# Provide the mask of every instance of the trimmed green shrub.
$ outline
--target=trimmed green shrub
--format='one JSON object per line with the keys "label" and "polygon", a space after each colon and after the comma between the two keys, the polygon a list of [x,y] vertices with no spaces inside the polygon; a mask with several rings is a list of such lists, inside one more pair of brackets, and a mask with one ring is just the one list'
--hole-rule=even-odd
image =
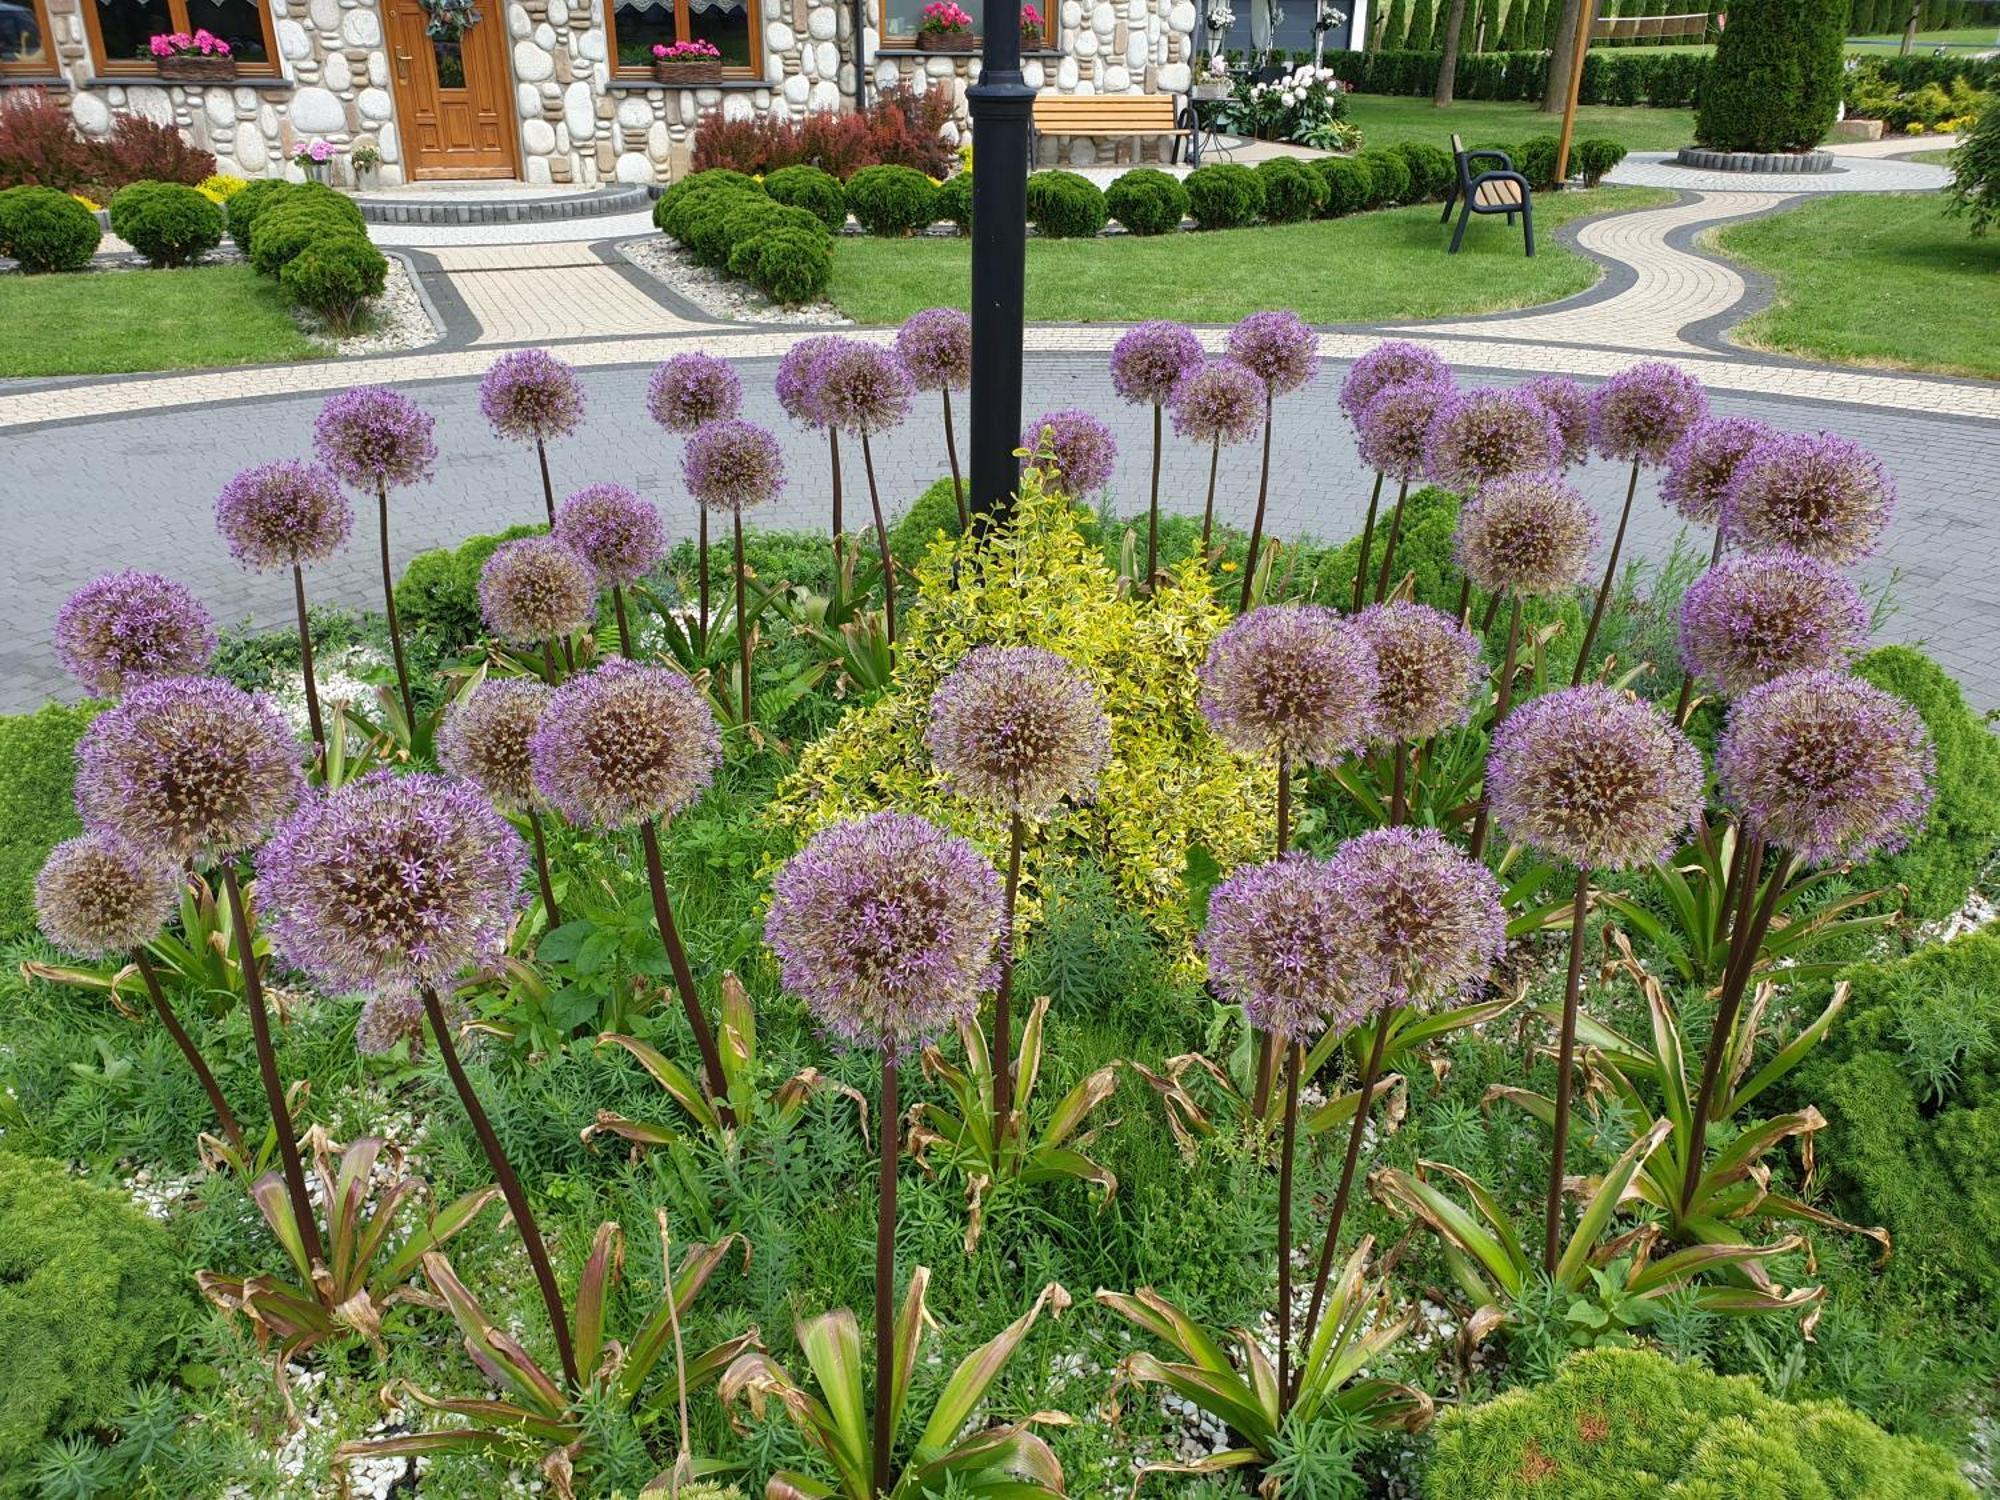
{"label": "trimmed green shrub", "polygon": [[1384,202],[1384,189],[1387,185],[1377,170],[1375,159],[1357,155],[1351,161],[1363,190],[1362,209],[1369,210],[1382,207]]}
{"label": "trimmed green shrub", "polygon": [[406,630],[421,630],[433,636],[440,654],[453,654],[475,643],[484,634],[478,596],[479,575],[495,550],[508,541],[545,532],[547,527],[521,525],[496,534],[472,536],[454,549],[433,549],[414,556],[394,589],[399,618]]}
{"label": "trimmed green shrub", "polygon": [[860,169],[848,181],[846,191],[849,210],[869,234],[885,237],[900,237],[927,226],[937,219],[937,187],[922,173],[906,166],[880,165]]}
{"label": "trimmed green shrub", "polygon": [[1317,216],[1326,204],[1328,192],[1324,179],[1306,162],[1294,158],[1276,157],[1258,164],[1255,170],[1264,190],[1264,218],[1273,223],[1300,222]]}
{"label": "trimmed green shrub", "polygon": [[962,235],[969,232],[972,219],[972,173],[959,172],[944,180],[937,190],[936,211],[939,219],[952,222]]}
{"label": "trimmed green shrub", "polygon": [[1367,210],[1375,177],[1370,167],[1355,158],[1333,156],[1320,159],[1313,163],[1328,189],[1324,212],[1328,217],[1339,217]]}
{"label": "trimmed green shrub", "polygon": [[1411,177],[1409,196],[1414,202],[1442,199],[1453,186],[1455,174],[1454,162],[1449,152],[1439,146],[1413,141],[1403,141],[1386,148],[1390,152],[1401,157]]}
{"label": "trimmed green shrub", "polygon": [[33,884],[42,863],[55,844],[81,831],[73,803],[74,745],[102,707],[96,704],[65,705],[51,703],[33,713],[0,717],[0,940],[18,937],[34,928]]}
{"label": "trimmed green shrub", "polygon": [[260,215],[294,193],[295,185],[278,178],[254,179],[228,199],[225,209],[229,237],[247,255],[255,222]]}
{"label": "trimmed green shrub", "polygon": [[1105,194],[1086,178],[1074,172],[1053,169],[1034,172],[1026,183],[1026,208],[1028,220],[1047,238],[1085,238],[1094,236],[1104,228],[1109,216]]}
{"label": "trimmed green shrub", "polygon": [[278,281],[286,296],[319,314],[336,334],[348,332],[366,300],[382,294],[389,264],[381,251],[363,236],[349,233],[332,233],[316,238],[280,269]]}
{"label": "trimmed green shrub", "polygon": [[[761,223],[765,215],[780,208],[757,191],[720,187],[687,199],[675,209],[670,232],[704,264],[720,267],[724,265],[734,244],[749,233],[753,223]],[[732,224],[741,225],[740,231],[732,232]]]}
{"label": "trimmed green shrub", "polygon": [[1158,169],[1141,167],[1127,171],[1111,183],[1105,194],[1108,211],[1129,233],[1143,236],[1176,231],[1189,211],[1188,193],[1177,178]]}
{"label": "trimmed green shrub", "polygon": [[780,229],[765,233],[752,242],[756,248],[749,279],[771,299],[791,306],[822,295],[830,284],[833,266],[831,247],[823,237],[806,235],[794,230]]}
{"label": "trimmed green shrub", "polygon": [[14,257],[27,272],[75,271],[89,262],[103,235],[97,216],[66,193],[40,186],[17,186],[0,191],[0,253]]}
{"label": "trimmed green shrub", "polygon": [[1510,148],[1509,154],[1517,171],[1527,178],[1531,188],[1537,191],[1551,191],[1557,186],[1555,178],[1559,144],[1559,139],[1551,134],[1531,138]]}
{"label": "trimmed green shrub", "polygon": [[762,193],[755,179],[744,173],[722,168],[717,168],[691,174],[670,185],[654,203],[652,216],[655,227],[675,238],[684,240],[685,236],[675,227],[674,220],[677,211],[710,192],[725,188],[752,193]]}
{"label": "trimmed green shrub", "polygon": [[1720,35],[1697,118],[1696,139],[1702,146],[1727,151],[1774,152],[1814,147],[1827,135],[1837,114],[1844,61],[1846,0],[1746,0],[1730,7],[1728,26]]}
{"label": "trimmed green shrub", "polygon": [[316,239],[343,234],[366,234],[365,226],[353,204],[328,190],[316,193],[301,190],[259,213],[251,230],[249,257],[253,268],[261,274],[276,277],[285,265]]}
{"label": "trimmed green shrub", "polygon": [[155,266],[169,267],[190,264],[221,242],[224,228],[224,209],[197,190],[179,183],[138,181],[119,190],[108,204],[113,231]]}
{"label": "trimmed green shrub", "polygon": [[1202,229],[1230,228],[1252,223],[1263,211],[1264,184],[1254,170],[1241,164],[1223,163],[1196,168],[1183,182],[1192,215]]}
{"label": "trimmed green shrub", "polygon": [[890,529],[890,543],[892,555],[901,567],[914,569],[938,534],[956,538],[960,533],[956,493],[949,475],[933,482]]}
{"label": "trimmed green shrub", "polygon": [[1572,170],[1581,174],[1585,188],[1597,187],[1604,176],[1624,159],[1628,151],[1620,142],[1603,138],[1589,138],[1575,142],[1571,155]]}
{"label": "trimmed green shrub", "polygon": [[769,174],[763,181],[763,190],[775,202],[809,211],[831,232],[838,233],[848,220],[844,190],[838,179],[817,167],[802,164],[782,168]]}
{"label": "trimmed green shrub", "polygon": [[1413,174],[1401,155],[1385,148],[1371,148],[1360,153],[1359,157],[1374,174],[1375,206],[1387,206],[1411,201],[1413,194]]}

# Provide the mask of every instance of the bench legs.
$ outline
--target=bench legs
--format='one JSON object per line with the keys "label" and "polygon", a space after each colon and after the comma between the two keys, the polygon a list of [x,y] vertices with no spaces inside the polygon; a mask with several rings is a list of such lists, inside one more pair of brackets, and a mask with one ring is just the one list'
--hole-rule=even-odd
{"label": "bench legs", "polygon": [[1526,258],[1533,258],[1535,254],[1534,233],[1533,235],[1531,200],[1524,197],[1521,213],[1524,235]]}
{"label": "bench legs", "polygon": [[1462,206],[1448,252],[1450,255],[1459,253],[1467,226],[1472,215],[1472,207],[1469,197]]}
{"label": "bench legs", "polygon": [[[1458,220],[1447,253],[1454,254],[1459,253],[1465,232],[1473,213],[1471,203],[1468,198],[1461,208]],[[1523,230],[1526,256],[1533,259],[1535,252],[1531,205],[1524,201],[1519,210]],[[1511,230],[1515,216],[1513,210],[1507,213],[1508,226]],[[1448,203],[1446,211],[1448,216],[1450,209]]]}

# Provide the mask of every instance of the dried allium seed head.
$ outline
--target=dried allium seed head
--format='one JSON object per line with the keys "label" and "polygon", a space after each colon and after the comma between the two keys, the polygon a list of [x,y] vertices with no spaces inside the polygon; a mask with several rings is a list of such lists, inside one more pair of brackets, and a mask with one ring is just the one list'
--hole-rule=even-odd
{"label": "dried allium seed head", "polygon": [[1715,526],[1719,521],[1726,490],[1740,464],[1751,449],[1774,433],[1763,423],[1751,418],[1710,418],[1695,425],[1670,450],[1660,488],[1662,499],[1689,523]]}
{"label": "dried allium seed head", "polygon": [[1029,454],[1028,464],[1042,468],[1048,492],[1079,498],[1108,486],[1115,470],[1118,447],[1107,426],[1086,412],[1072,409],[1046,413],[1023,431],[1022,446]]}
{"label": "dried allium seed head", "polygon": [[113,698],[144,682],[198,673],[207,667],[218,645],[212,616],[188,588],[158,573],[126,570],[96,578],[73,593],[59,611],[54,628],[54,647],[63,668],[94,695]]}
{"label": "dried allium seed head", "polygon": [[1262,416],[1263,384],[1252,371],[1232,359],[1211,360],[1186,372],[1171,393],[1171,415],[1176,434],[1200,442],[1220,442],[1224,445],[1241,444],[1257,437]]}
{"label": "dried allium seed head", "polygon": [[1734,703],[1717,749],[1716,768],[1720,793],[1754,834],[1814,865],[1858,860],[1878,851],[1902,848],[1921,827],[1931,805],[1935,750],[1921,717],[1905,700],[1856,678],[1824,670],[1790,673],[1753,690]]}
{"label": "dried allium seed head", "polygon": [[1384,741],[1417,741],[1467,722],[1475,689],[1480,684],[1482,653],[1479,639],[1455,618],[1433,607],[1397,600],[1365,609],[1350,622],[1373,648],[1378,680],[1376,699],[1377,733]]}
{"label": "dried allium seed head", "polygon": [[1448,365],[1428,347],[1401,340],[1391,340],[1379,344],[1355,360],[1342,384],[1338,403],[1350,419],[1357,422],[1378,394],[1392,385],[1419,384],[1442,384],[1448,387],[1454,382]]}
{"label": "dried allium seed head", "polygon": [[1442,381],[1398,383],[1381,388],[1357,419],[1358,449],[1364,465],[1388,477],[1407,482],[1421,476],[1425,469],[1428,434],[1440,408],[1453,395],[1453,387]]}
{"label": "dried allium seed head", "polygon": [[793,420],[808,428],[821,429],[829,425],[820,403],[821,386],[820,373],[823,361],[849,341],[838,335],[814,335],[795,342],[780,360],[775,379],[775,391],[781,406]]}
{"label": "dried allium seed head", "polygon": [[1506,948],[1506,918],[1501,885],[1484,864],[1469,858],[1434,829],[1395,828],[1377,829],[1344,842],[1335,851],[1331,860],[1361,918],[1351,934],[1382,987],[1372,998],[1382,1006],[1428,1003],[1456,996],[1486,979]]}
{"label": "dried allium seed head", "polygon": [[1729,558],[1704,574],[1685,593],[1679,614],[1679,645],[1683,662],[1693,674],[1733,698],[1779,676],[1810,669],[1841,669],[1865,641],[1870,617],[1857,587],[1836,569],[1798,554],[1783,551]]}
{"label": "dried allium seed head", "polygon": [[1522,387],[1555,416],[1562,442],[1561,467],[1580,465],[1589,457],[1591,398],[1576,381],[1567,376],[1550,374],[1535,376]]}
{"label": "dried allium seed head", "polygon": [[743,386],[735,371],[722,359],[703,353],[693,352],[672,357],[657,367],[649,380],[647,403],[652,419],[667,431],[679,434],[691,434],[707,423],[735,418],[742,408]]}
{"label": "dried allium seed head", "polygon": [[1672,365],[1658,360],[1636,364],[1612,377],[1592,395],[1590,411],[1590,443],[1606,458],[1657,465],[1665,462],[1672,446],[1708,415],[1708,401],[1699,382]]}
{"label": "dried allium seed head", "polygon": [[1379,681],[1373,650],[1366,637],[1334,611],[1313,604],[1258,607],[1238,619],[1214,639],[1200,674],[1202,712],[1229,748],[1244,754],[1287,753],[1292,759],[1324,767],[1334,765],[1376,736]]}
{"label": "dried allium seed head", "polygon": [[1328,1028],[1347,1030],[1365,1013],[1381,975],[1354,939],[1362,918],[1350,889],[1335,866],[1297,851],[1268,862],[1239,869],[1212,891],[1201,942],[1216,990],[1243,1007],[1249,1022],[1259,1030],[1310,1045]]}
{"label": "dried allium seed head", "polygon": [[776,874],[765,937],[780,962],[785,987],[802,997],[826,1030],[849,1042],[901,1057],[915,1054],[924,1042],[976,1010],[981,992],[998,979],[995,957],[1003,922],[1002,885],[995,869],[969,844],[920,817],[886,811],[832,826],[816,836]]}
{"label": "dried allium seed head", "polygon": [[1480,388],[1455,394],[1441,403],[1426,440],[1426,469],[1432,479],[1466,493],[1499,479],[1519,475],[1545,475],[1559,469],[1563,451],[1562,431],[1554,413],[1523,389]]}
{"label": "dried allium seed head", "polygon": [[914,313],[897,333],[896,351],[918,391],[963,390],[969,385],[971,360],[971,328],[969,316],[955,309],[933,308]]}
{"label": "dried allium seed head", "polygon": [[497,436],[522,441],[544,441],[573,433],[584,416],[584,396],[574,368],[542,349],[520,349],[501,356],[482,379],[479,392],[481,410]]}
{"label": "dried allium seed head", "polygon": [[142,848],[174,860],[229,857],[259,842],[305,791],[299,747],[271,701],[218,679],[183,677],[142,684],[94,722],[77,748],[76,804],[87,827],[111,830]]}
{"label": "dried allium seed head", "polygon": [[1590,684],[1548,694],[1517,706],[1495,734],[1487,768],[1487,798],[1495,821],[1509,837],[1582,869],[1621,870],[1661,861],[1672,851],[1701,805],[1704,774],[1699,753],[1657,707],[1601,685]]}
{"label": "dried allium seed head", "polygon": [[894,351],[854,339],[845,339],[821,357],[817,364],[818,392],[816,407],[824,421],[850,435],[877,434],[898,425],[910,414],[915,386]]}
{"label": "dried allium seed head", "polygon": [[979,647],[965,656],[933,694],[926,745],[955,792],[1036,821],[1046,817],[1065,796],[1088,801],[1110,755],[1110,724],[1098,696],[1063,656],[1035,648]]}
{"label": "dried allium seed head", "polygon": [[781,446],[775,436],[764,428],[748,422],[730,420],[713,422],[697,430],[685,445],[682,461],[683,481],[696,502],[709,512],[741,512],[775,499],[786,483]]}
{"label": "dried allium seed head", "polygon": [[261,465],[238,473],[222,490],[216,502],[216,521],[232,555],[245,566],[260,569],[294,566],[327,559],[345,543],[353,523],[352,508],[331,471],[318,465],[288,460]]}
{"label": "dried allium seed head", "polygon": [[1170,321],[1151,321],[1135,326],[1116,341],[1109,361],[1114,388],[1119,396],[1129,403],[1159,406],[1168,402],[1180,377],[1203,362],[1203,350],[1195,334],[1186,325]]}
{"label": "dried allium seed head", "polygon": [[426,1014],[420,994],[412,988],[393,984],[374,992],[365,1000],[356,1022],[354,1037],[356,1050],[365,1055],[377,1056],[389,1053],[401,1042],[409,1042],[413,1053],[421,1049],[425,1040]]}
{"label": "dried allium seed head", "polygon": [[496,636],[516,646],[531,646],[573,634],[592,622],[598,586],[594,572],[578,552],[554,536],[525,536],[495,549],[482,570],[478,591],[483,620]]}
{"label": "dried allium seed head", "polygon": [[1300,388],[1312,379],[1319,366],[1318,337],[1294,312],[1269,311],[1251,314],[1240,321],[1229,333],[1227,347],[1229,356],[1251,370],[1265,384],[1269,395],[1285,394]]}
{"label": "dried allium seed head", "polygon": [[652,571],[667,554],[664,532],[658,510],[636,492],[622,485],[606,483],[589,486],[570,496],[557,511],[552,535],[584,558],[604,585],[628,586]]}
{"label": "dried allium seed head", "polygon": [[432,773],[398,773],[375,772],[305,805],[280,828],[257,856],[258,892],[273,945],[289,963],[336,991],[373,991],[383,987],[446,986],[469,966],[487,966],[503,955],[510,919],[521,904],[527,856],[522,839],[472,784]]}
{"label": "dried allium seed head", "polygon": [[554,690],[533,677],[489,678],[448,710],[437,738],[440,763],[453,775],[478,785],[502,811],[520,811],[535,801],[530,743]]}
{"label": "dried allium seed head", "polygon": [[175,912],[182,891],[181,875],[175,865],[108,831],[93,831],[55,846],[36,879],[35,900],[41,930],[53,944],[78,957],[96,959],[129,952],[157,937]]}
{"label": "dried allium seed head", "polygon": [[1754,549],[1788,548],[1839,566],[1852,565],[1872,552],[1894,509],[1895,491],[1879,459],[1859,445],[1828,433],[1812,435],[1777,434],[1755,445],[1743,458],[1729,484],[1723,501],[1722,524],[1730,539]]}
{"label": "dried allium seed head", "polygon": [[1597,521],[1590,507],[1574,489],[1552,477],[1521,476],[1487,485],[1461,509],[1455,543],[1455,560],[1475,586],[1488,593],[1509,592],[1526,598],[1559,594],[1576,586],[1585,577],[1597,539]]}
{"label": "dried allium seed head", "polygon": [[380,386],[363,386],[329,396],[314,421],[314,445],[320,460],[344,482],[365,489],[400,487],[429,479],[437,458],[433,416],[408,398]]}
{"label": "dried allium seed head", "polygon": [[573,823],[609,827],[629,826],[650,818],[672,816],[698,797],[709,784],[722,756],[714,715],[699,690],[677,672],[616,659],[561,686],[545,709],[531,744],[536,790]]}

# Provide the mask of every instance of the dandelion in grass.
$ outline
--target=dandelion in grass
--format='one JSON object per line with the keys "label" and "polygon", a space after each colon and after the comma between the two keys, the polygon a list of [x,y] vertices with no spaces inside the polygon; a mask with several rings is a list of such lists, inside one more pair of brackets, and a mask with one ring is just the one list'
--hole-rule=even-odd
{"label": "dandelion in grass", "polygon": [[482,616],[489,629],[502,640],[519,647],[542,647],[545,674],[551,683],[559,677],[554,642],[564,641],[590,624],[595,612],[598,579],[581,554],[553,536],[532,536],[505,543],[494,551],[482,570],[478,589]]}
{"label": "dandelion in grass", "polygon": [[1581,464],[1588,458],[1591,446],[1590,427],[1591,397],[1575,380],[1563,375],[1547,374],[1533,377],[1522,388],[1547,408],[1556,419],[1562,443],[1560,467],[1567,468]]}
{"label": "dandelion in grass", "polygon": [[542,349],[520,349],[500,356],[482,380],[479,393],[481,411],[498,437],[535,445],[548,520],[553,524],[555,513],[554,493],[545,449],[549,440],[572,434],[584,416],[584,396],[574,368]]}
{"label": "dandelion in grass", "polygon": [[739,661],[739,723],[750,724],[752,708],[752,632],[747,610],[747,577],[742,519],[743,511],[774,500],[786,483],[781,449],[776,437],[765,429],[746,422],[732,420],[709,423],[691,436],[683,455],[683,481],[704,512],[728,511],[732,523],[734,556],[735,624]]}
{"label": "dandelion in grass", "polygon": [[1210,444],[1211,452],[1202,531],[1202,550],[1206,556],[1211,541],[1220,448],[1249,442],[1257,435],[1264,398],[1262,383],[1247,367],[1226,358],[1208,361],[1185,372],[1170,394],[1170,410],[1177,435]]}
{"label": "dandelion in grass", "polygon": [[1446,362],[1425,346],[1406,341],[1393,340],[1380,343],[1354,361],[1341,386],[1339,405],[1349,419],[1358,423],[1362,414],[1382,391],[1393,385],[1414,384],[1452,384],[1452,374]]}
{"label": "dandelion in grass", "polygon": [[529,822],[539,886],[549,929],[560,925],[533,775],[531,742],[553,690],[533,677],[488,678],[448,710],[438,736],[439,761],[447,771],[480,787],[499,810],[527,817]]}
{"label": "dandelion in grass", "polygon": [[1041,463],[1049,491],[1078,498],[1100,491],[1110,483],[1115,470],[1118,447],[1107,426],[1082,410],[1068,409],[1044,414],[1022,431],[1022,447],[1028,451],[1030,464]]}
{"label": "dandelion in grass", "polygon": [[1562,428],[1553,412],[1524,389],[1480,388],[1457,393],[1441,403],[1426,440],[1426,471],[1433,480],[1469,494],[1494,481],[1512,476],[1549,474],[1560,466],[1563,450]]}
{"label": "dandelion in grass", "polygon": [[1147,553],[1144,578],[1148,589],[1158,569],[1158,508],[1164,410],[1181,378],[1204,361],[1202,347],[1192,330],[1185,325],[1168,321],[1152,321],[1137,326],[1118,338],[1109,361],[1115,391],[1126,402],[1152,408],[1153,448],[1149,497]]}
{"label": "dandelion in grass", "polygon": [[1779,551],[1730,559],[1706,571],[1684,595],[1678,618],[1680,652],[1687,671],[1733,698],[1777,677],[1807,669],[1841,669],[1865,641],[1870,617],[1859,591],[1849,579],[1828,565],[1794,553]]}
{"label": "dandelion in grass", "polygon": [[1264,385],[1263,439],[1258,492],[1238,606],[1239,614],[1248,611],[1260,560],[1269,486],[1275,398],[1303,387],[1318,372],[1318,336],[1294,312],[1272,311],[1248,315],[1230,331],[1227,347],[1231,358],[1249,369]]}
{"label": "dandelion in grass", "polygon": [[1721,522],[1730,540],[1757,551],[1785,547],[1838,566],[1850,566],[1871,554],[1894,509],[1895,491],[1880,460],[1862,446],[1828,433],[1809,435],[1777,434],[1758,442],[1742,459],[1725,492]]}
{"label": "dandelion in grass", "polygon": [[896,350],[917,391],[937,391],[941,396],[945,441],[962,532],[970,524],[958,454],[951,400],[952,392],[968,389],[971,372],[971,328],[969,316],[955,308],[931,308],[914,313],[897,333]]}
{"label": "dandelion in grass", "polygon": [[656,507],[628,487],[608,483],[589,486],[570,496],[558,509],[552,534],[557,540],[573,548],[595,572],[601,585],[610,587],[619,633],[621,655],[632,656],[633,644],[623,591],[657,568],[665,558],[667,548],[662,520]]}
{"label": "dandelion in grass", "polygon": [[155,572],[124,570],[99,577],[72,593],[59,611],[54,626],[55,653],[65,670],[93,695],[113,698],[144,682],[202,672],[216,653],[217,638],[213,617],[186,586]]}
{"label": "dandelion in grass", "polygon": [[1393,476],[1399,484],[1372,597],[1379,601],[1386,596],[1396,554],[1409,484],[1424,473],[1429,432],[1441,407],[1451,398],[1454,389],[1446,379],[1393,384],[1381,387],[1356,420],[1360,457],[1376,476],[1363,529],[1360,554],[1356,568],[1352,607],[1359,611],[1366,595],[1375,523],[1383,481]]}

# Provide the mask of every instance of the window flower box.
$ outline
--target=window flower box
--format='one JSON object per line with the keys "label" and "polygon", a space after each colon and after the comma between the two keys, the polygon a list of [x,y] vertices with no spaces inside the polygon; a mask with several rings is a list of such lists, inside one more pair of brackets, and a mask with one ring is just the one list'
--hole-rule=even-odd
{"label": "window flower box", "polygon": [[657,44],[652,48],[655,80],[665,84],[690,85],[721,82],[722,77],[722,60],[720,52],[713,44],[700,40],[677,42],[671,46]]}
{"label": "window flower box", "polygon": [[916,40],[918,50],[934,52],[969,53],[977,46],[970,14],[951,0],[933,0],[922,9]]}
{"label": "window flower box", "polygon": [[157,34],[149,38],[148,48],[162,80],[205,82],[233,80],[237,75],[237,63],[227,42],[204,29],[198,29],[192,33],[181,32]]}

